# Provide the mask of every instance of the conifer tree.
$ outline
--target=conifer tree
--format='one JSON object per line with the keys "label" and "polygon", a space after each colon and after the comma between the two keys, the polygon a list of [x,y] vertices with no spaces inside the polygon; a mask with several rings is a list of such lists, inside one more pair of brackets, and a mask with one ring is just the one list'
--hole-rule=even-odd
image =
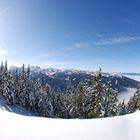
{"label": "conifer tree", "polygon": [[3,62],[1,63],[0,72],[0,95],[3,95],[3,90],[4,84],[3,86],[4,73],[4,69]]}
{"label": "conifer tree", "polygon": [[15,103],[14,91],[13,80],[11,75],[9,74],[7,66],[7,60],[5,63],[3,77],[3,88],[2,86],[3,90],[3,96],[5,97],[8,104],[12,104]]}
{"label": "conifer tree", "polygon": [[15,73],[13,74],[14,88],[15,98],[15,102],[16,104],[20,104],[20,82],[19,75],[19,71],[16,67]]}
{"label": "conifer tree", "polygon": [[74,96],[75,92],[74,94],[74,89],[72,85],[71,86],[71,82],[70,81],[66,87],[65,94],[64,92],[63,99],[63,116],[67,118],[72,118],[76,116],[76,106],[74,105],[76,105],[74,100],[75,100]]}
{"label": "conifer tree", "polygon": [[120,102],[117,107],[117,115],[123,115],[127,114],[127,107],[124,100],[122,101],[124,102]]}
{"label": "conifer tree", "polygon": [[138,87],[136,92],[130,99],[128,103],[128,113],[132,113],[135,112],[135,111],[140,109],[140,88]]}
{"label": "conifer tree", "polygon": [[140,110],[140,87],[138,87],[136,92],[135,95],[135,99],[134,99],[136,103],[135,108],[136,110]]}
{"label": "conifer tree", "polygon": [[101,103],[102,87],[101,76],[102,76],[101,72],[101,68],[95,75],[95,77],[91,79],[91,85],[88,91],[89,97],[89,102],[87,106],[88,106],[88,118],[96,118],[101,117]]}
{"label": "conifer tree", "polygon": [[37,111],[38,109],[38,103],[40,99],[40,96],[42,92],[41,90],[41,86],[40,79],[38,78],[33,85],[33,90],[32,88],[33,92],[30,93],[29,97],[29,101],[30,107],[32,111]]}
{"label": "conifer tree", "polygon": [[53,93],[52,104],[54,109],[54,113],[56,117],[61,118],[65,117],[64,116],[63,113],[64,115],[63,108],[63,96],[61,92],[55,92],[57,93]]}
{"label": "conifer tree", "polygon": [[25,75],[26,77],[25,70],[25,66],[23,63],[22,69],[20,75],[20,104],[25,107],[26,105],[26,86]]}
{"label": "conifer tree", "polygon": [[51,88],[47,83],[44,88],[44,102],[43,103],[44,113],[46,117],[53,117],[54,115],[54,111],[52,103],[52,92]]}
{"label": "conifer tree", "polygon": [[86,101],[86,94],[85,96],[86,93],[85,86],[83,82],[81,81],[78,85],[76,94],[77,96],[76,100],[77,98],[77,103],[76,107],[77,117],[80,118],[86,118],[86,112],[87,114],[86,109],[86,103],[85,105]]}
{"label": "conifer tree", "polygon": [[134,96],[130,98],[128,103],[127,106],[128,113],[132,113],[136,111],[136,109],[134,108],[136,108],[135,95],[134,93]]}
{"label": "conifer tree", "polygon": [[111,90],[111,84],[109,80],[105,85],[104,91],[103,91],[101,103],[102,105],[102,115],[103,117],[107,117],[111,115],[111,110],[110,105],[111,107],[111,99],[112,101],[111,96],[112,96],[111,93],[112,95]]}

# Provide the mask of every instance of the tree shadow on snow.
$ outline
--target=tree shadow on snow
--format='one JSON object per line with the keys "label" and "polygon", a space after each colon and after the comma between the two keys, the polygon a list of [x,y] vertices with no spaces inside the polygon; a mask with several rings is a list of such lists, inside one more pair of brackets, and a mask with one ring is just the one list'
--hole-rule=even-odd
{"label": "tree shadow on snow", "polygon": [[0,109],[4,111],[9,111],[7,112],[15,113],[20,115],[31,116],[36,116],[38,115],[34,113],[30,111],[29,111],[24,108],[17,105],[8,105],[2,96],[1,98],[0,96]]}

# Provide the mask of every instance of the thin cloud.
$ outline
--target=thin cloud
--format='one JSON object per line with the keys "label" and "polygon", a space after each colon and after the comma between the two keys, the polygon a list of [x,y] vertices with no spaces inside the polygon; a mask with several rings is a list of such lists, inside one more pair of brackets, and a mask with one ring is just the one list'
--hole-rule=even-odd
{"label": "thin cloud", "polygon": [[92,44],[96,45],[112,45],[117,44],[126,43],[134,41],[136,41],[140,40],[140,36],[129,36],[125,37],[113,37],[105,39],[98,40],[98,41]]}
{"label": "thin cloud", "polygon": [[109,45],[113,45],[127,43],[134,41],[140,41],[140,36],[123,36],[121,37],[112,37],[101,39],[98,40],[94,42],[82,43],[73,44],[71,47],[64,47],[64,50],[75,50],[85,48],[89,48],[93,46],[100,46]]}
{"label": "thin cloud", "polygon": [[73,45],[68,47],[64,47],[65,50],[75,50],[79,49],[88,48],[89,47],[89,43],[75,43],[77,44],[73,44]]}
{"label": "thin cloud", "polygon": [[42,54],[38,56],[32,57],[30,58],[33,59],[38,59],[47,58],[55,54],[54,52],[51,52],[47,54]]}
{"label": "thin cloud", "polygon": [[92,32],[92,35],[98,38],[102,38],[105,37],[101,34],[96,32]]}

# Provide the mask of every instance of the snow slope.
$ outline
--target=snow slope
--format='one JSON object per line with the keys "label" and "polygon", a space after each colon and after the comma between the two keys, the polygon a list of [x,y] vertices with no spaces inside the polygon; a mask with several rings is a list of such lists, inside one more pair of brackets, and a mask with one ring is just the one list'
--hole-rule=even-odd
{"label": "snow slope", "polygon": [[13,113],[8,112],[7,110],[3,110],[1,104],[0,111],[0,140],[53,140],[126,140],[139,140],[140,138],[140,132],[139,134],[140,126],[140,112],[136,112],[136,113],[119,117],[115,117],[102,119],[97,119],[81,120],[77,119],[73,120],[55,119],[51,119],[40,117],[26,116],[20,115]]}
{"label": "snow slope", "polygon": [[0,110],[7,111],[13,113],[20,114],[18,115],[32,116],[36,116],[38,115],[30,111],[28,111],[22,107],[21,107],[17,105],[15,105],[11,106],[7,105],[6,101],[1,97],[0,98]]}

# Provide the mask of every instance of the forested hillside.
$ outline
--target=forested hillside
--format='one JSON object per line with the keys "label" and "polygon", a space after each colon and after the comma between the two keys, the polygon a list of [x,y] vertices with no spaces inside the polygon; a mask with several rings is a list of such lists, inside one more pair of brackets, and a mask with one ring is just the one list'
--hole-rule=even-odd
{"label": "forested hillside", "polygon": [[122,103],[118,103],[117,96],[117,92],[111,88],[111,83],[109,80],[104,84],[102,81],[102,74],[100,69],[93,77],[79,82],[77,87],[73,87],[70,82],[67,86],[65,91],[57,90],[53,90],[53,88],[45,82],[40,77],[36,80],[31,80],[30,69],[30,65],[26,69],[24,65],[21,69],[17,69],[14,73],[8,70],[7,65],[7,60],[3,66],[2,62],[0,69],[0,94],[4,97],[8,104],[17,104],[24,107],[29,110],[36,112],[41,116],[49,117],[62,118],[94,118],[114,116],[118,115],[122,115],[133,112],[140,107],[140,97],[139,87],[135,94],[126,105],[124,100]]}

